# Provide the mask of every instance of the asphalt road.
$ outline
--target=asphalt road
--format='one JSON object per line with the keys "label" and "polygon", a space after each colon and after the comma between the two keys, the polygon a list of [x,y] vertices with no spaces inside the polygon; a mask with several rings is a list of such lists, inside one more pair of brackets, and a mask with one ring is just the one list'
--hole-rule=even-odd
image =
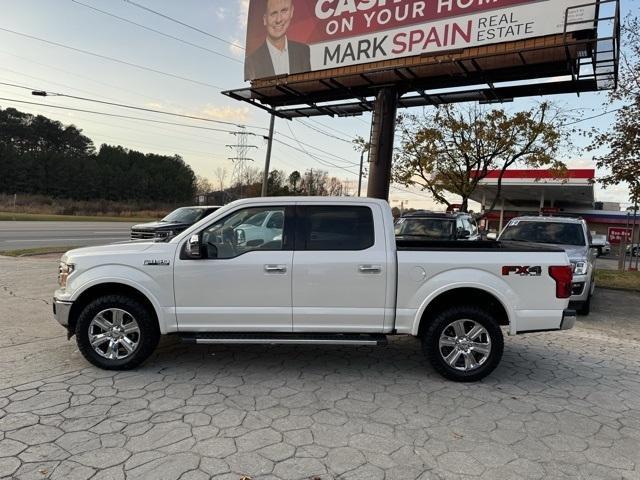
{"label": "asphalt road", "polygon": [[49,246],[85,246],[105,244],[123,241],[128,241],[130,228],[135,223],[119,222],[70,222],[10,221],[0,221],[0,251],[34,248]]}

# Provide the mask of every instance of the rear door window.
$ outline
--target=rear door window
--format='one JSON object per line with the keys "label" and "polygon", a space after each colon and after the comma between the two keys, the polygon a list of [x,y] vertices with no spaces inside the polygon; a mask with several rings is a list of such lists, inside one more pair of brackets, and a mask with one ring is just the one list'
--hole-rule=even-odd
{"label": "rear door window", "polygon": [[301,217],[299,217],[301,230],[298,239],[298,249],[322,251],[332,250],[336,251],[340,250],[353,251],[364,250],[374,245],[375,241],[373,215],[369,207],[354,206],[305,206]]}

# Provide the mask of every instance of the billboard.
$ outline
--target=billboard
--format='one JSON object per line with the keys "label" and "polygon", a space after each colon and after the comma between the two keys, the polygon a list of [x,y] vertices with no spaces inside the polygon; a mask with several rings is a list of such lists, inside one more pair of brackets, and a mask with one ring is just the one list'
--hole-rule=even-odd
{"label": "billboard", "polygon": [[567,16],[566,32],[594,29],[595,5],[584,5],[585,0],[250,0],[247,30],[245,65],[245,80],[251,80],[383,61],[403,57],[429,54],[563,33]]}

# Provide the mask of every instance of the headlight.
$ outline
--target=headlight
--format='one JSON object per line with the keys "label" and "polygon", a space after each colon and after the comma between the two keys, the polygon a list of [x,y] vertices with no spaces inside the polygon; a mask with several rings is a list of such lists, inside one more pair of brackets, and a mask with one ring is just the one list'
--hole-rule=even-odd
{"label": "headlight", "polygon": [[588,263],[584,261],[580,261],[576,262],[572,262],[573,268],[573,273],[576,275],[584,275],[587,273],[588,269]]}
{"label": "headlight", "polygon": [[58,283],[61,288],[66,288],[67,280],[69,275],[73,272],[75,268],[75,264],[68,264],[64,262],[60,262],[58,270]]}
{"label": "headlight", "polygon": [[173,231],[157,231],[159,232],[155,232],[154,237],[156,239],[162,240],[167,239],[173,237],[174,233]]}

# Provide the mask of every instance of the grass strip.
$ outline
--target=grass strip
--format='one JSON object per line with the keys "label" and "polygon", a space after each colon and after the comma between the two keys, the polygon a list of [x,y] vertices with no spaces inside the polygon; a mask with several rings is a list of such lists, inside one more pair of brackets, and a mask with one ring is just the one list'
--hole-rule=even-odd
{"label": "grass strip", "polygon": [[39,214],[20,213],[7,212],[0,212],[0,221],[60,221],[83,222],[147,222],[157,220],[152,218],[136,217],[91,216],[61,215]]}
{"label": "grass strip", "polygon": [[640,292],[640,271],[629,271],[623,272],[612,270],[596,270],[596,285],[600,287],[620,289]]}
{"label": "grass strip", "polygon": [[75,246],[53,246],[49,247],[42,247],[26,249],[9,250],[5,251],[0,251],[0,256],[19,257],[30,256],[34,256],[48,254],[58,253],[62,254],[71,249],[80,248]]}

